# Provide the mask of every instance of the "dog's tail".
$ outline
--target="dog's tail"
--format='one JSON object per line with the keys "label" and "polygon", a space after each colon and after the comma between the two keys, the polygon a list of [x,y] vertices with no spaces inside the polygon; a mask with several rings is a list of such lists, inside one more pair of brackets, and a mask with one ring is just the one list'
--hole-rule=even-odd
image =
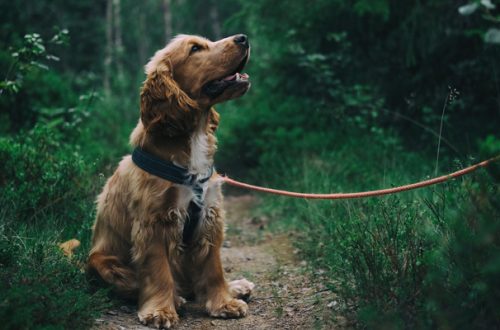
{"label": "dog's tail", "polygon": [[70,258],[71,258],[73,254],[73,250],[74,250],[80,246],[80,241],[79,241],[76,239],[71,239],[69,240],[59,244],[59,248],[61,249],[64,255]]}

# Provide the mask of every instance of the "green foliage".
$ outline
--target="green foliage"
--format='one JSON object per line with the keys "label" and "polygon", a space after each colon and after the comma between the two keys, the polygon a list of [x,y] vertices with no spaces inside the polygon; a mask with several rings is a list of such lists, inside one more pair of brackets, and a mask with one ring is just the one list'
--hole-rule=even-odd
{"label": "green foliage", "polygon": [[[49,70],[49,68],[46,62],[51,61],[59,61],[58,57],[49,53],[46,48],[46,44],[39,34],[34,33],[25,35],[22,46],[16,49],[11,51],[11,59],[7,60],[8,68],[4,80],[0,81],[0,107],[7,110],[8,119],[7,123],[11,131],[17,131],[24,127],[29,127],[35,123],[38,117],[38,112],[39,108],[55,102],[63,102],[69,100],[72,93],[64,86],[65,82],[62,77]],[[64,29],[59,31],[49,40],[48,44],[52,45],[62,45],[67,43],[68,35],[68,31]]]}
{"label": "green foliage", "polygon": [[[43,44],[38,35],[32,35],[29,40],[30,48],[21,49],[16,57],[21,59],[16,63],[12,72],[21,82],[18,90],[5,91],[0,102],[3,110],[8,110],[4,126],[0,127],[0,131],[14,131],[18,134],[0,136],[0,289],[2,296],[0,303],[0,319],[5,329],[48,328],[52,329],[87,328],[109,303],[105,291],[96,289],[90,285],[83,271],[90,243],[91,227],[94,216],[94,199],[105,178],[97,172],[107,163],[116,163],[116,157],[126,152],[126,140],[133,122],[128,121],[128,103],[110,100],[102,101],[97,92],[86,92],[76,99],[75,92],[68,83],[67,77],[51,69],[41,69],[33,63],[46,55]],[[82,243],[75,256],[70,260],[62,254],[57,245],[71,238],[78,238]],[[51,39],[53,43],[60,44],[66,33],[62,33]],[[113,125],[119,121],[122,125]]]}
{"label": "green foliage", "polygon": [[[487,159],[500,156],[500,139],[492,135],[488,135],[484,140],[479,143],[480,150],[480,154],[482,159]],[[490,173],[497,183],[500,182],[500,165],[498,161],[493,163],[488,166],[488,172]]]}
{"label": "green foliage", "polygon": [[39,328],[62,329],[81,329],[90,327],[101,310],[108,305],[107,299],[104,291],[95,291],[89,285],[86,277],[80,269],[84,254],[79,255],[78,260],[68,260],[57,247],[54,237],[44,237],[38,240],[34,239],[30,231],[22,231],[12,232],[2,226],[0,230],[0,289],[2,296],[0,303],[0,317],[3,329],[26,329]]}
{"label": "green foliage", "polygon": [[[500,200],[499,187],[491,182],[491,178],[483,173],[445,185],[393,196],[353,201],[307,201],[292,199],[266,197],[263,212],[271,215],[275,229],[296,229],[299,236],[296,243],[316,274],[318,269],[330,280],[327,284],[337,295],[340,305],[338,312],[349,315],[363,327],[373,328],[492,328],[499,325],[498,303],[499,295],[500,262],[498,258],[500,246]],[[363,147],[368,144],[358,136],[355,142],[335,149],[335,153],[327,152],[318,157],[283,161],[272,170],[281,175],[268,181],[267,185],[298,191],[332,192],[374,189],[418,180],[423,174],[432,172],[431,167],[419,168],[423,161],[414,155],[402,155],[394,162],[376,136],[369,150]]]}
{"label": "green foliage", "polygon": [[[48,70],[48,66],[40,60],[59,61],[59,58],[51,54],[48,54],[43,40],[38,33],[24,35],[24,45],[11,53],[13,61],[11,64],[5,80],[0,82],[0,93],[4,91],[4,90],[11,93],[18,93],[23,83],[24,76],[31,71],[38,69],[44,70]],[[60,45],[67,42],[68,30],[61,30],[51,38],[50,43]],[[10,75],[14,76],[14,80],[8,80],[9,76]]]}
{"label": "green foliage", "polygon": [[[93,216],[93,200],[98,182],[93,164],[83,157],[75,146],[64,142],[64,137],[61,132],[50,126],[39,124],[29,131],[25,131],[15,137],[4,137],[0,139],[0,210],[0,290],[2,294],[0,305],[0,318],[5,329],[26,329],[35,327],[60,328],[83,328],[92,324],[95,317],[107,304],[105,292],[92,290],[87,281],[81,268],[85,261],[91,223]],[[73,237],[81,239],[84,243],[78,255],[70,261],[57,247],[58,243]]]}
{"label": "green foliage", "polygon": [[[259,62],[248,68],[254,82],[252,102],[261,97],[283,100],[292,95],[301,97],[308,108],[320,108],[327,112],[336,112],[343,104],[337,100],[354,86],[366,86],[375,100],[384,100],[382,106],[394,113],[401,113],[435,130],[439,127],[441,109],[449,85],[460,92],[460,97],[449,109],[445,129],[445,137],[453,141],[463,154],[470,151],[463,147],[467,144],[464,132],[477,138],[496,133],[500,120],[498,113],[498,87],[498,45],[483,43],[483,36],[492,23],[475,14],[466,18],[457,13],[458,5],[441,1],[429,1],[417,4],[403,1],[317,1],[310,3],[298,0],[269,5],[266,0],[244,2],[242,16],[245,20],[245,29],[251,37],[253,53]],[[435,136],[424,133],[420,128],[408,121],[402,121],[384,113],[378,120],[387,126],[398,130],[404,141],[425,151],[434,152]],[[499,6],[488,10],[489,15],[498,15]],[[451,149],[443,148],[442,154],[449,158]],[[473,30],[480,32],[473,36],[468,32]],[[255,93],[256,88],[264,92]]]}
{"label": "green foliage", "polygon": [[474,181],[466,180],[459,189],[451,191],[453,197],[442,195],[442,201],[429,205],[441,225],[439,232],[438,243],[434,249],[426,252],[425,263],[429,266],[424,283],[426,296],[424,302],[425,310],[440,327],[455,328],[461,328],[468,327],[486,329],[498,327],[500,320],[500,312],[497,304],[500,299],[500,235],[500,193],[498,185],[494,185],[484,180]]}
{"label": "green foliage", "polygon": [[57,132],[45,126],[39,125],[32,130],[21,134],[15,138],[0,138],[0,158],[4,161],[0,164],[2,201],[4,205],[9,205],[6,212],[8,217],[22,221],[32,221],[57,212],[63,212],[71,219],[81,216],[86,206],[81,204],[81,200],[85,198],[89,188],[89,181],[80,179],[91,174],[91,168],[71,145],[62,142],[62,136]]}

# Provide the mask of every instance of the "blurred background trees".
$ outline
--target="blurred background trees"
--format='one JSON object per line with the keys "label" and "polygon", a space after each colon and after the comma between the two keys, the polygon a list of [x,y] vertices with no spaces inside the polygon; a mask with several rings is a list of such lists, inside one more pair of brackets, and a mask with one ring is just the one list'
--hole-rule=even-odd
{"label": "blurred background trees", "polygon": [[[217,164],[220,170],[256,182],[292,189],[322,192],[373,189],[417,180],[429,175],[454,169],[475,160],[500,153],[500,2],[491,0],[440,1],[355,0],[279,1],[190,0],[22,1],[0,1],[0,292],[5,295],[0,302],[0,317],[8,329],[59,324],[84,328],[107,302],[104,291],[97,290],[55,249],[56,243],[76,236],[84,243],[76,258],[84,263],[93,217],[93,199],[124,153],[129,152],[128,137],[138,118],[138,97],[145,62],[176,33],[197,34],[213,39],[246,32],[252,45],[252,58],[247,68],[253,87],[245,97],[216,107],[222,113]],[[297,244],[304,255],[329,275],[328,286],[339,294],[341,311],[360,327],[489,328],[500,327],[500,257],[500,198],[498,193],[499,167],[437,188],[382,199],[341,203],[297,201],[266,197],[261,212],[272,214],[275,229],[298,230],[303,235]]]}
{"label": "blurred background trees", "polygon": [[[103,2],[40,2],[28,4],[18,1],[0,3],[2,20],[0,67],[6,74],[6,81],[14,80],[17,71],[10,66],[17,60],[12,57],[13,50],[23,46],[25,34],[36,33],[46,40],[62,29],[68,32],[69,40],[66,45],[53,47],[60,61],[51,64],[51,70],[41,73],[36,70],[25,76],[27,86],[16,93],[5,93],[1,100],[2,110],[16,105],[18,117],[1,121],[15,131],[26,125],[33,125],[41,104],[30,103],[43,101],[25,94],[51,95],[50,106],[70,106],[70,97],[93,90],[126,95],[130,100],[143,78],[142,67],[149,57],[176,33],[197,33],[212,39],[242,31],[249,33],[254,45],[255,63],[251,63],[256,79],[254,89],[295,97],[305,97],[313,101],[313,108],[320,108],[327,112],[339,114],[338,97],[346,97],[342,89],[356,88],[355,94],[364,93],[381,100],[386,110],[402,114],[422,123],[434,125],[440,120],[440,111],[449,89],[458,91],[457,97],[446,117],[446,137],[455,142],[462,152],[472,152],[475,138],[492,133],[498,124],[499,93],[498,42],[493,31],[498,31],[498,10],[492,2],[459,2],[452,4],[442,1],[404,2],[386,0],[368,1],[316,1],[310,4],[295,0],[271,5],[268,1],[239,2],[235,1],[191,1],[173,0],[137,2],[124,0],[110,0]],[[395,127],[420,146],[428,146],[430,136],[401,117],[381,113],[382,126]],[[35,89],[28,84],[34,79],[60,79],[59,83],[51,80]],[[349,112],[350,118],[361,114]]]}

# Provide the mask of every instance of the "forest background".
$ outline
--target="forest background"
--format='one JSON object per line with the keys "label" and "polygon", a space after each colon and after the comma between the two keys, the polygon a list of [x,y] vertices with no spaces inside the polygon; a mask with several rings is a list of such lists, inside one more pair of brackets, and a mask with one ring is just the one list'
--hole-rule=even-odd
{"label": "forest background", "polygon": [[[3,328],[87,328],[113,298],[89,282],[77,265],[86,259],[94,214],[94,198],[123,155],[130,152],[128,137],[139,117],[138,94],[144,76],[143,65],[177,33],[198,34],[215,40],[238,32],[249,35],[253,55],[247,68],[253,87],[245,97],[216,107],[223,114],[219,134],[218,170],[240,179],[285,189],[320,192],[355,191],[393,186],[448,172],[500,153],[500,5],[497,1],[297,0],[288,1],[180,0],[32,1],[2,0],[0,6],[0,319]],[[312,269],[321,268],[329,277],[328,287],[339,295],[340,309],[359,328],[500,328],[500,167],[493,167],[443,185],[389,197],[340,202],[295,200],[267,196],[256,212],[270,216],[273,230],[300,232],[296,245]],[[75,237],[83,243],[71,261],[62,255],[56,244]]]}

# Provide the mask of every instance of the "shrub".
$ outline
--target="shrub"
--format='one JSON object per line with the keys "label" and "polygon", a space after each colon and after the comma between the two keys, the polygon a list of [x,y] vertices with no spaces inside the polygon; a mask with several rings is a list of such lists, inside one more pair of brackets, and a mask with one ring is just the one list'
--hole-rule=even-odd
{"label": "shrub", "polygon": [[108,304],[104,290],[94,291],[89,285],[81,269],[84,253],[71,261],[58,250],[55,237],[50,237],[37,238],[32,231],[17,228],[15,232],[7,232],[13,230],[2,227],[0,231],[0,289],[2,296],[0,303],[0,317],[3,329],[29,329],[33,328],[72,329],[78,329],[90,327],[102,309]]}
{"label": "shrub", "polygon": [[[0,318],[4,329],[53,328],[82,328],[90,326],[97,315],[107,303],[104,291],[92,291],[82,270],[86,257],[94,211],[93,200],[96,192],[95,167],[79,154],[77,145],[66,143],[61,132],[46,125],[37,124],[32,130],[23,132],[14,137],[4,137],[0,139],[0,224],[0,291],[2,295],[0,302]],[[83,243],[75,257],[70,261],[61,252],[56,245],[70,238],[79,238]]]}
{"label": "shrub", "polygon": [[7,137],[0,138],[0,186],[2,194],[1,202],[6,209],[5,217],[17,221],[31,222],[52,214],[65,214],[66,221],[76,220],[80,221],[81,215],[88,215],[87,205],[82,204],[82,200],[88,200],[92,185],[88,177],[92,174],[93,166],[84,160],[75,147],[65,143],[59,132],[44,125],[38,125],[33,130],[27,131],[13,138]]}
{"label": "shrub", "polygon": [[438,327],[445,328],[462,328],[491,329],[500,327],[500,197],[499,185],[491,183],[491,177],[477,176],[473,179],[466,179],[460,187],[449,187],[446,192],[448,196],[430,206],[435,214],[436,220],[440,223],[439,234],[435,239],[435,249],[426,251],[425,263],[428,269],[423,285],[425,298],[424,303],[425,311]]}

